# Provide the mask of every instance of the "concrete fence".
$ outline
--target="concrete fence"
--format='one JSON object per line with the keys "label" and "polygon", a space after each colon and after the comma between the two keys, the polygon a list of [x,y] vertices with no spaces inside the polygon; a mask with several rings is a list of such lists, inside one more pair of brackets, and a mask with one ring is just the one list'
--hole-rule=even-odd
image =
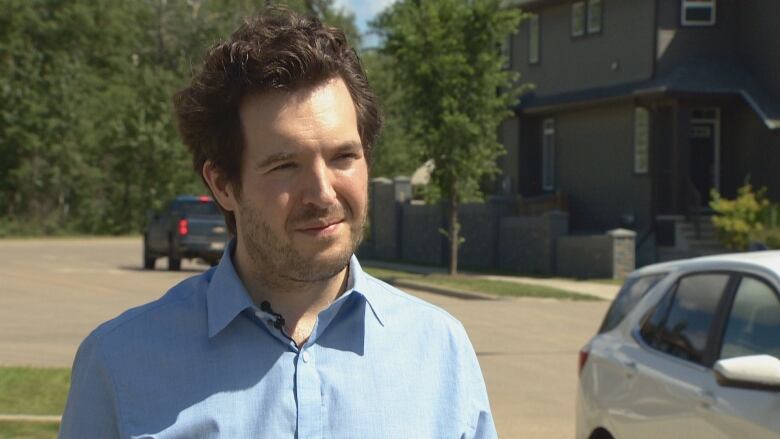
{"label": "concrete fence", "polygon": [[[460,208],[461,233],[465,240],[459,251],[460,266],[464,268],[483,269],[494,269],[521,274],[550,275],[584,278],[591,277],[606,278],[623,277],[635,268],[635,233],[627,230],[615,230],[602,235],[574,236],[569,235],[568,216],[567,212],[553,211],[535,215],[517,215],[511,201],[499,198],[492,198],[483,203],[465,203]],[[358,253],[362,258],[432,265],[446,266],[449,259],[449,246],[444,230],[448,230],[448,219],[444,205],[431,205],[413,201],[411,184],[408,178],[385,179],[379,178],[371,181],[369,214],[370,228],[366,238]]]}

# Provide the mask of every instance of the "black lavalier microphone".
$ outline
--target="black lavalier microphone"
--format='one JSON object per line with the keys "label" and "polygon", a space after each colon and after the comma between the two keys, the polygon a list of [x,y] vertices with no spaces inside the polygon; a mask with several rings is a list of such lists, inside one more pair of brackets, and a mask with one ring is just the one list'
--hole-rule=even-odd
{"label": "black lavalier microphone", "polygon": [[285,321],[282,315],[273,311],[269,302],[267,301],[262,301],[260,307],[260,309],[265,312],[274,316],[275,318],[273,325],[276,329],[280,330],[285,326]]}

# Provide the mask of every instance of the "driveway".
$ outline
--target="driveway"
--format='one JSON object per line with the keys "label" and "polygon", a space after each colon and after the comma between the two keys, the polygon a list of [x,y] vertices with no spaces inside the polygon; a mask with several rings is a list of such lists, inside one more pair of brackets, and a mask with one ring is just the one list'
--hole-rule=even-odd
{"label": "driveway", "polygon": [[[79,342],[99,323],[117,315],[127,308],[153,300],[178,281],[205,270],[206,266],[184,262],[181,273],[164,271],[164,260],[158,260],[158,269],[153,272],[141,270],[141,238],[80,239],[0,240],[0,364],[70,367]],[[502,438],[561,439],[574,437],[574,400],[577,382],[577,354],[579,349],[596,330],[609,302],[577,302],[537,299],[521,299],[492,301],[464,300],[421,292],[411,292],[423,299],[443,307],[463,322],[477,351],[487,384],[498,430]]]}

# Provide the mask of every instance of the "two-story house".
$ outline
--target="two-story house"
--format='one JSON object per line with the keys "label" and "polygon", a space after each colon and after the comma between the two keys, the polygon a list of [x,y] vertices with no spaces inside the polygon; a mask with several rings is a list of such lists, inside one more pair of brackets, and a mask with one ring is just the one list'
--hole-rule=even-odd
{"label": "two-story house", "polygon": [[756,187],[767,186],[769,198],[780,199],[780,0],[515,0],[528,15],[510,41],[511,64],[534,89],[522,97],[513,117],[503,125],[500,136],[508,151],[502,162],[504,191],[532,198],[555,193],[566,195],[572,232],[599,232],[622,226],[636,229],[638,250],[653,259],[656,245],[674,245],[675,222],[687,221],[705,211],[712,187],[731,198],[747,179]]}

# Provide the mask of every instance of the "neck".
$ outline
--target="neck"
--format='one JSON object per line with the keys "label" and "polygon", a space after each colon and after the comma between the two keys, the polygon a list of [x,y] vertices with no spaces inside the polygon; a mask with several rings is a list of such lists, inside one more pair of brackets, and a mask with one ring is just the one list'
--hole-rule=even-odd
{"label": "neck", "polygon": [[259,307],[263,301],[268,301],[275,312],[281,314],[285,320],[285,330],[295,342],[299,346],[306,341],[311,333],[319,313],[326,308],[346,290],[348,275],[348,267],[328,279],[313,281],[298,281],[282,277],[261,266],[254,264],[249,256],[237,242],[236,250],[233,259],[237,274],[243,283],[255,305]]}

